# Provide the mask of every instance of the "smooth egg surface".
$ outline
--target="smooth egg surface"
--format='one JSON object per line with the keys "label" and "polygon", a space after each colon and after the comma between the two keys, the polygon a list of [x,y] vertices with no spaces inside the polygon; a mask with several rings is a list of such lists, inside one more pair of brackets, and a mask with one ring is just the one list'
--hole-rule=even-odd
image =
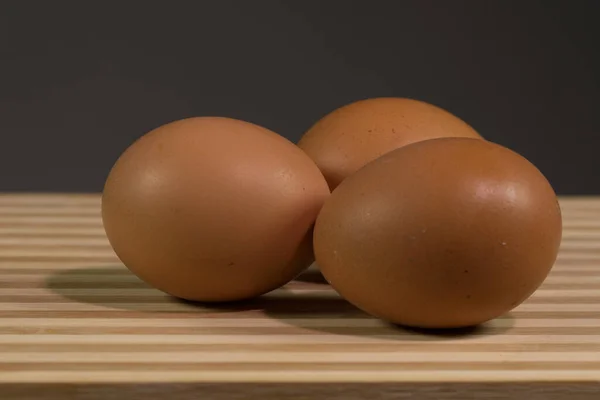
{"label": "smooth egg surface", "polygon": [[482,138],[468,123],[438,106],[421,101],[407,98],[384,97],[361,100],[342,106],[322,117],[304,133],[298,144],[316,163],[323,173],[331,189],[335,189],[343,180],[369,162],[392,150],[423,140],[446,137]]}
{"label": "smooth egg surface", "polygon": [[561,240],[562,226],[561,213],[555,192],[543,174],[527,159],[507,148],[484,140],[461,138],[439,138],[415,143],[390,152],[368,164],[339,185],[326,202],[316,222],[314,236],[316,260],[324,276],[341,295],[363,310],[391,322],[421,328],[452,328],[476,325],[505,314],[531,296],[547,277],[556,259]]}
{"label": "smooth egg surface", "polygon": [[290,141],[263,127],[244,121],[222,117],[195,117],[172,122],[157,128],[138,139],[118,159],[107,178],[102,199],[102,215],[106,233],[115,252],[130,270],[150,285],[176,297],[199,301],[231,301],[255,297],[277,288],[294,278],[313,261],[312,228],[316,217],[329,192],[326,181],[313,161]]}

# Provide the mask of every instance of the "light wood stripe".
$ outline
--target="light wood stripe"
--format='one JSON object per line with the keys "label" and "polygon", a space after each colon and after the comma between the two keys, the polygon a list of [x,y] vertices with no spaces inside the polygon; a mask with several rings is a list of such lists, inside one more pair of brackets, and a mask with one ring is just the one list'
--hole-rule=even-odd
{"label": "light wood stripe", "polygon": [[[504,363],[527,362],[566,363],[575,360],[579,363],[597,363],[600,370],[600,353],[580,352],[549,352],[545,353],[531,352],[480,353],[446,352],[442,353],[421,351],[411,352],[366,353],[360,352],[335,353],[325,354],[318,352],[271,352],[267,354],[239,352],[151,352],[137,354],[134,362],[139,363],[166,364],[199,363],[205,364],[218,363],[263,363],[267,364],[332,363],[360,364],[379,363]],[[100,354],[80,353],[61,354],[57,353],[26,354],[9,352],[0,354],[0,363],[28,364],[33,363],[47,363],[56,364],[60,369],[60,364],[67,363],[129,363],[133,361],[129,354],[120,352],[105,352]]]}
{"label": "light wood stripe", "polygon": [[[429,352],[457,352],[457,347],[447,341],[395,340],[395,341],[361,343],[303,343],[300,347],[293,343],[247,343],[242,346],[234,343],[160,344],[160,352],[211,352],[242,351],[249,353],[296,352],[300,350],[309,352],[338,353],[352,352],[357,353],[416,352],[424,351]],[[43,343],[7,344],[0,343],[0,352],[47,353],[92,353],[109,352],[134,353],[148,353],[157,351],[157,345],[150,343],[133,344],[129,343],[89,343],[83,344],[61,343],[49,345]],[[600,348],[600,343],[563,342],[559,343],[539,343],[534,345],[530,343],[481,343],[469,341],[460,343],[460,352],[482,352],[494,354],[508,352],[533,352],[537,353],[552,352],[597,352]]]}
{"label": "light wood stripe", "polygon": [[87,216],[74,218],[66,218],[59,216],[38,216],[40,217],[28,216],[0,215],[0,224],[10,227],[19,226],[36,226],[47,227],[51,226],[68,227],[90,227],[94,228],[102,225],[101,219],[97,217],[91,217]]}
{"label": "light wood stripe", "polygon": [[30,249],[8,248],[0,249],[0,259],[6,260],[11,259],[28,259],[32,260],[51,259],[62,259],[66,260],[70,259],[95,260],[115,260],[116,256],[112,250],[108,249],[103,250],[80,248],[74,246],[72,247],[56,247],[31,250]]}
{"label": "light wood stripe", "polygon": [[[234,375],[247,372],[261,372],[266,375],[274,371],[309,371],[314,374],[327,371],[350,372],[362,371],[366,369],[383,372],[393,372],[401,370],[417,372],[426,372],[435,373],[458,371],[465,372],[464,365],[457,363],[441,363],[431,362],[426,364],[422,363],[365,363],[361,364],[341,363],[316,363],[312,365],[305,363],[286,364],[276,365],[264,363],[228,363],[224,364],[218,363],[175,363],[165,364],[139,363],[133,361],[129,363],[63,363],[59,365],[61,371],[85,371],[89,372],[108,371],[115,373],[162,371],[166,370],[177,371],[194,372],[198,374],[224,372]],[[600,363],[583,363],[574,361],[558,364],[542,362],[521,362],[487,363],[473,362],[469,364],[471,369],[492,373],[496,371],[514,371],[525,367],[530,370],[547,371],[565,370],[600,371]],[[54,363],[17,364],[5,363],[0,365],[0,371],[14,372],[23,370],[44,372],[48,370],[57,369],[58,365]]]}
{"label": "light wood stripe", "polygon": [[596,251],[596,252],[600,250],[600,244],[595,241],[578,241],[564,240],[561,245],[560,249],[561,251],[580,250]]}
{"label": "light wood stripe", "polygon": [[577,243],[586,242],[592,242],[600,240],[600,231],[590,231],[571,229],[569,230],[564,230],[562,236],[563,243],[567,241],[574,242],[579,242]]}
{"label": "light wood stripe", "polygon": [[[193,312],[183,310],[167,312],[154,313],[136,309],[123,310],[126,312],[114,312],[114,308],[108,306],[103,310],[99,310],[92,313],[85,311],[44,311],[36,310],[0,311],[0,319],[7,318],[43,318],[51,321],[57,318],[75,318],[83,320],[101,318],[110,318],[123,321],[152,319],[158,317],[166,319],[230,318],[242,319],[253,318],[271,318],[284,319],[307,318],[330,319],[361,318],[372,318],[367,314],[348,303],[344,301],[320,301],[317,296],[309,296],[310,307],[305,304],[306,298],[287,299],[280,302],[262,302],[250,303],[247,307],[215,308],[198,309]],[[539,320],[544,319],[556,319],[558,327],[567,326],[571,319],[600,319],[600,312],[596,311],[524,311],[516,309],[509,313],[510,318]]]}
{"label": "light wood stripe", "polygon": [[99,247],[108,250],[112,252],[108,240],[104,237],[80,237],[76,238],[52,237],[35,238],[3,237],[0,236],[0,252],[5,248],[15,247],[19,248],[20,247],[42,248],[49,247],[75,247],[79,246],[88,247]]}
{"label": "light wood stripe", "polygon": [[107,240],[105,234],[104,228],[101,226],[85,228],[87,227],[60,227],[52,226],[48,227],[30,226],[8,226],[0,225],[0,237],[15,238],[32,238],[32,239],[49,237],[51,238],[55,237],[72,238],[90,237]]}
{"label": "light wood stripe", "polygon": [[[337,335],[378,337],[384,335],[390,335],[390,341],[413,341],[417,337],[409,330],[402,331],[392,327],[328,327],[308,328],[291,324],[287,326],[275,327],[255,327],[227,328],[201,326],[195,327],[172,327],[168,326],[160,327],[129,328],[125,327],[54,327],[50,328],[38,327],[0,327],[0,335],[11,334],[34,335],[48,334],[57,335],[111,335],[130,334],[134,333],[139,336],[152,335],[181,335],[194,334],[200,336],[213,335],[252,335],[257,336],[302,334],[306,336],[315,336],[320,331],[333,335]],[[597,327],[575,329],[565,326],[549,328],[527,328],[487,327],[482,332],[486,335],[504,335],[506,340],[527,336],[550,335],[554,336],[571,335],[579,337],[584,337],[597,335],[598,331]],[[329,318],[336,318],[332,313]],[[529,351],[534,349],[519,349]],[[243,344],[244,348],[250,344]],[[356,344],[357,347],[363,344]]]}
{"label": "light wood stripe", "polygon": [[591,230],[596,230],[600,229],[600,221],[593,219],[583,219],[579,220],[569,221],[563,223],[563,229],[568,230],[574,229],[575,230],[582,230],[586,229]]}
{"label": "light wood stripe", "polygon": [[588,253],[580,251],[568,253],[564,252],[558,254],[557,263],[573,263],[571,262],[580,263],[582,262],[587,263],[593,263],[600,262],[600,254],[596,253]]}
{"label": "light wood stripe", "polygon": [[[84,303],[65,302],[61,303],[23,303],[14,302],[10,303],[0,303],[0,311],[80,311],[90,312],[103,311],[110,307],[115,312],[125,312],[128,310],[136,310],[150,312],[190,312],[194,311],[198,312],[202,309],[197,306],[180,303],[169,303],[165,302],[155,303],[118,302],[101,305]],[[600,303],[580,303],[560,304],[548,303],[537,304],[530,302],[523,304],[516,309],[520,311],[531,312],[600,312]],[[324,292],[324,294],[319,294],[318,299],[324,301],[329,298],[334,299],[338,298],[337,294]],[[302,301],[298,298],[298,302]]]}
{"label": "light wood stripe", "polygon": [[56,217],[58,216],[66,218],[90,217],[101,218],[101,211],[99,207],[95,205],[91,207],[39,207],[31,206],[27,207],[11,205],[2,205],[0,202],[0,215],[9,215],[13,217],[17,217],[30,216],[34,217],[43,216],[49,216]]}
{"label": "light wood stripe", "polygon": [[410,340],[430,341],[451,340],[453,345],[458,346],[464,343],[479,343],[492,344],[517,343],[535,345],[545,343],[559,344],[564,343],[600,344],[600,335],[511,335],[507,336],[499,335],[471,335],[459,336],[448,339],[441,339],[434,336],[425,336],[418,339],[411,333],[389,333],[366,335],[334,335],[325,333],[305,332],[299,332],[295,334],[271,334],[267,335],[245,334],[212,335],[184,334],[171,335],[155,334],[142,335],[130,334],[112,334],[92,335],[52,334],[25,335],[21,334],[6,334],[0,335],[0,344],[6,345],[21,344],[42,344],[51,346],[57,344],[77,345],[84,344],[117,344],[124,345],[149,344],[158,346],[165,345],[233,344],[245,346],[247,344],[291,344],[302,345],[307,343],[320,344],[391,344],[397,341]]}
{"label": "light wood stripe", "polygon": [[5,206],[12,206],[23,207],[32,206],[41,207],[93,207],[97,209],[101,206],[101,196],[95,193],[87,194],[78,194],[66,193],[62,194],[38,193],[4,193],[0,195],[0,205]]}
{"label": "light wood stripe", "polygon": [[570,212],[562,212],[563,219],[570,221],[568,222],[593,220],[597,219],[600,215],[600,211],[592,211],[594,212],[586,211],[574,211]]}

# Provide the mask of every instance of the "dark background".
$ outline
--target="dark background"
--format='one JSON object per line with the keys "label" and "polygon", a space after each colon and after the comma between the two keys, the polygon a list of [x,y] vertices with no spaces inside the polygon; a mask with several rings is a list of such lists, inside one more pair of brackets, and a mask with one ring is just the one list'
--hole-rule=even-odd
{"label": "dark background", "polygon": [[560,194],[600,193],[598,146],[600,91],[600,1],[485,0],[343,1],[163,1],[156,4],[142,2],[30,1],[4,1],[0,5],[0,190],[67,191],[101,191],[107,173],[118,156],[136,138],[167,121],[197,115],[220,115],[249,120],[267,127],[295,141],[318,118],[337,107],[362,98],[382,96],[413,97],[439,105],[466,120],[485,137],[520,152],[540,168]]}

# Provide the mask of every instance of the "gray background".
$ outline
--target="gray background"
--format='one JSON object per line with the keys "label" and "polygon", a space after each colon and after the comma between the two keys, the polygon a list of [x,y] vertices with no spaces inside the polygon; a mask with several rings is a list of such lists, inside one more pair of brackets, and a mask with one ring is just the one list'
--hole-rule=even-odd
{"label": "gray background", "polygon": [[0,190],[71,191],[101,191],[107,173],[119,154],[135,139],[154,127],[175,119],[197,115],[221,115],[255,121],[295,141],[316,119],[337,107],[360,98],[380,96],[405,96],[432,102],[462,117],[489,139],[520,152],[540,168],[560,194],[600,193],[598,146],[600,90],[599,1],[484,0],[346,1],[162,1],[157,5],[143,2],[31,1],[0,2]]}

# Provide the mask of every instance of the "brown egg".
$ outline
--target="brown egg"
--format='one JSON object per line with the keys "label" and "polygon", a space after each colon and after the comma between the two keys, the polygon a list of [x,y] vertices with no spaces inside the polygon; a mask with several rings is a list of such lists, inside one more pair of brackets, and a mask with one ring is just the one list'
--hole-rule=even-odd
{"label": "brown egg", "polygon": [[393,151],[370,163],[343,182],[325,203],[315,225],[314,240],[316,259],[324,276],[341,295],[368,313],[402,325],[425,328],[450,328],[476,325],[505,314],[528,298],[546,278],[555,261],[561,240],[562,223],[559,205],[553,189],[539,170],[526,159],[505,147],[482,140],[459,138],[444,138],[420,142]]}
{"label": "brown egg", "polygon": [[275,289],[294,278],[312,262],[312,225],[329,192],[326,182],[315,164],[290,141],[265,128],[244,121],[217,117],[199,117],[172,122],[154,130],[139,139],[124,152],[110,172],[103,194],[102,215],[107,236],[116,253],[129,269],[150,285],[179,298],[201,301],[231,301],[254,297]]}
{"label": "brown egg", "polygon": [[373,98],[355,102],[337,109],[320,119],[303,136],[297,144],[319,165],[332,191],[344,179],[369,162],[394,149],[423,140],[445,137],[458,137],[481,138],[479,134],[464,121],[437,106],[416,100],[404,98]]}

